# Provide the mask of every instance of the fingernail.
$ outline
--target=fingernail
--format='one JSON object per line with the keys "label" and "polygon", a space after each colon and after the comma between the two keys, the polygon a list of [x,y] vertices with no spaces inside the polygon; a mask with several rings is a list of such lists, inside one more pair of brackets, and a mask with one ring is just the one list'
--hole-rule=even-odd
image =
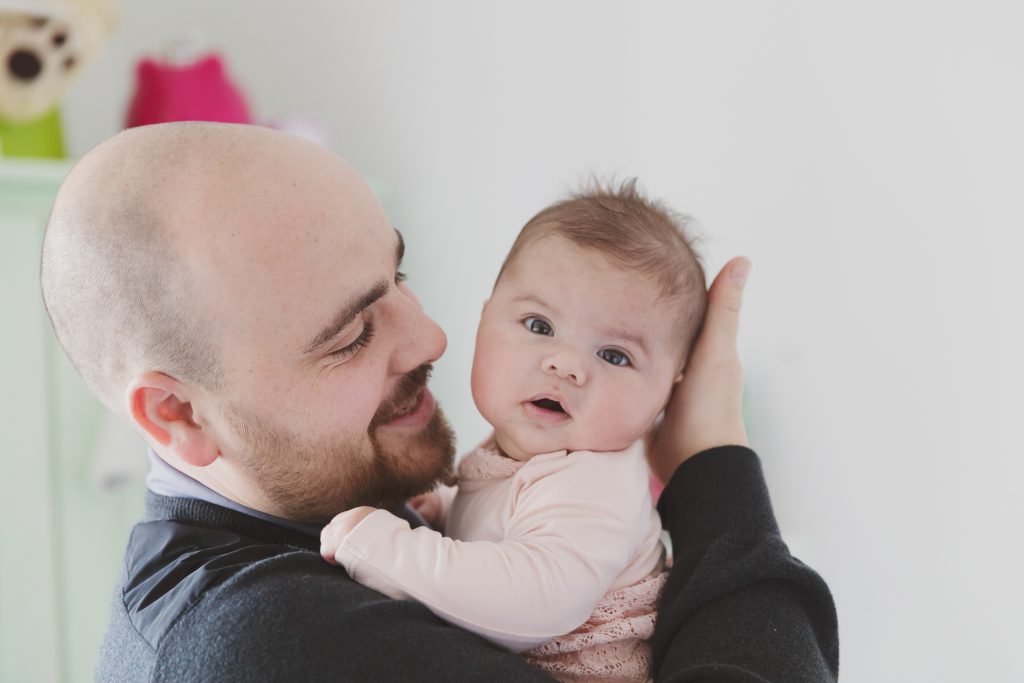
{"label": "fingernail", "polygon": [[730,279],[737,282],[742,286],[744,286],[751,268],[751,263],[748,259],[743,259],[733,266],[730,272]]}

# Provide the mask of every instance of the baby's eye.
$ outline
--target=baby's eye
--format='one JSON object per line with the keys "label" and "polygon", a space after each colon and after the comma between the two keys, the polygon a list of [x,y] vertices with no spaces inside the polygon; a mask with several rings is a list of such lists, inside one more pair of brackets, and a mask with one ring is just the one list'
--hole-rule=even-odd
{"label": "baby's eye", "polygon": [[629,358],[622,352],[615,349],[602,349],[597,353],[600,358],[613,365],[623,367],[631,365]]}
{"label": "baby's eye", "polygon": [[533,333],[548,336],[553,336],[553,330],[549,323],[541,318],[532,316],[524,319],[523,323],[526,328]]}

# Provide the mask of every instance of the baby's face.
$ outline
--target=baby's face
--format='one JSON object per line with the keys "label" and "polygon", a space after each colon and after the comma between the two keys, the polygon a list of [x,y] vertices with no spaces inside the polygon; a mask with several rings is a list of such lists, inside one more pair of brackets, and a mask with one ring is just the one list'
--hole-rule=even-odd
{"label": "baby's face", "polygon": [[485,307],[478,331],[472,377],[473,397],[480,412],[495,429],[499,447],[508,455],[521,461],[538,454],[561,450],[618,450],[627,447],[644,434],[666,402],[679,369],[681,343],[675,332],[675,313],[648,279],[617,268],[596,252],[584,250],[559,237],[546,237],[526,247],[501,279]]}

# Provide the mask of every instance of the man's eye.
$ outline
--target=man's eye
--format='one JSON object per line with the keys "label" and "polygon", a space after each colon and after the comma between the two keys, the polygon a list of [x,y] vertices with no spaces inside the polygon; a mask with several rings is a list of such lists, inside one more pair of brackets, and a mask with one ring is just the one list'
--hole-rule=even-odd
{"label": "man's eye", "polygon": [[401,271],[396,271],[394,280],[396,284],[401,283],[406,281],[407,275]]}
{"label": "man's eye", "polygon": [[603,349],[598,352],[598,356],[607,362],[613,365],[623,367],[631,365],[629,358],[623,353],[615,349]]}
{"label": "man's eye", "polygon": [[524,326],[532,333],[548,336],[553,336],[553,329],[544,319],[532,316],[524,319],[523,322]]}
{"label": "man's eye", "polygon": [[372,321],[367,321],[364,325],[363,331],[353,342],[342,348],[332,352],[328,355],[333,358],[337,358],[341,360],[346,360],[355,355],[355,353],[369,344],[373,337],[374,333],[374,329]]}

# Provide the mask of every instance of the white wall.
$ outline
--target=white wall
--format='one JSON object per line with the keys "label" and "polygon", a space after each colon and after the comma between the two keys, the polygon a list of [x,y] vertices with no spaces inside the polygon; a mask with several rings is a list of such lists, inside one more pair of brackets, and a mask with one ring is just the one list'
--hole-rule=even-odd
{"label": "white wall", "polygon": [[66,105],[72,148],[79,153],[118,129],[135,57],[196,25],[224,52],[260,116],[302,111],[318,115],[334,128],[337,151],[386,184],[388,209],[409,242],[408,271],[428,310],[449,333],[449,354],[438,364],[434,387],[468,447],[486,431],[469,401],[468,378],[476,317],[504,252],[523,221],[589,171],[639,176],[651,193],[700,219],[710,271],[738,252],[754,258],[742,337],[751,433],[765,463],[782,527],[795,552],[821,571],[834,590],[840,614],[843,676],[846,681],[1012,681],[1024,679],[1024,663],[1012,650],[1024,643],[1020,586],[1023,450],[1018,438],[1024,377],[1021,256],[1024,95],[1020,5],[1009,2],[515,2],[288,2],[232,2],[124,0],[120,31],[102,59],[77,84]]}

